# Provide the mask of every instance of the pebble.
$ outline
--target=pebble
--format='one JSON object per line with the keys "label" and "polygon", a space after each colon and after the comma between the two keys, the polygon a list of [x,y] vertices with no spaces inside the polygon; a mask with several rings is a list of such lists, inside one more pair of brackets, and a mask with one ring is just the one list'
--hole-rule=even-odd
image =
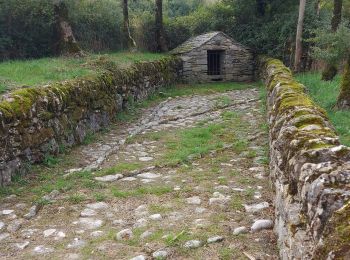
{"label": "pebble", "polygon": [[197,240],[189,240],[191,241],[187,241],[184,245],[184,247],[190,249],[194,249],[200,247],[202,245],[201,241]]}
{"label": "pebble", "polygon": [[257,232],[264,229],[272,229],[273,227],[273,222],[271,220],[267,220],[264,219],[260,220],[255,221],[251,228],[252,233]]}
{"label": "pebble", "polygon": [[140,216],[144,216],[148,214],[148,209],[147,205],[140,205],[139,207],[135,209],[135,215]]}
{"label": "pebble", "polygon": [[40,246],[38,246],[34,248],[33,252],[37,254],[46,254],[54,252],[54,249],[50,248],[51,247],[46,247],[42,245]]}
{"label": "pebble", "polygon": [[7,231],[11,233],[13,233],[17,231],[22,227],[23,221],[24,220],[19,219],[17,220],[15,220],[11,222],[10,223],[7,227]]}
{"label": "pebble", "polygon": [[215,236],[208,238],[207,241],[208,244],[222,242],[224,239],[224,237],[220,236]]}
{"label": "pebble", "polygon": [[139,256],[134,257],[129,260],[146,260],[146,259],[143,255],[139,255]]}
{"label": "pebble", "polygon": [[30,243],[29,241],[25,241],[21,243],[16,243],[15,245],[17,249],[22,250],[26,248]]}
{"label": "pebble", "polygon": [[148,172],[144,173],[142,173],[137,175],[137,177],[144,179],[155,179],[161,177],[161,175],[159,174]]}
{"label": "pebble", "polygon": [[163,250],[159,250],[155,252],[151,255],[156,259],[165,259],[168,255],[167,251]]}
{"label": "pebble", "polygon": [[96,229],[102,226],[103,225],[103,221],[98,219],[90,218],[80,218],[78,222],[83,228],[90,229]]}
{"label": "pebble", "polygon": [[13,213],[15,211],[13,210],[2,210],[2,215],[9,215]]}
{"label": "pebble", "polygon": [[129,229],[125,229],[123,230],[122,230],[116,234],[116,239],[119,240],[128,240],[133,238],[133,232]]}
{"label": "pebble", "polygon": [[199,196],[195,196],[193,197],[187,198],[186,200],[187,204],[194,205],[199,205],[201,204],[201,200]]}
{"label": "pebble", "polygon": [[141,179],[141,181],[142,183],[147,184],[155,181],[152,179]]}
{"label": "pebble", "polygon": [[8,233],[1,233],[0,236],[0,241],[1,241],[9,237],[11,235]]}
{"label": "pebble", "polygon": [[152,235],[154,233],[150,231],[146,231],[144,232],[140,235],[141,240],[142,239],[144,239]]}
{"label": "pebble", "polygon": [[58,234],[55,236],[55,240],[59,240],[65,238],[66,236],[66,234],[64,232],[60,231],[56,233]]}
{"label": "pebble", "polygon": [[134,181],[138,179],[134,177],[127,177],[120,180],[123,181]]}
{"label": "pebble", "polygon": [[242,226],[243,227],[238,227],[234,229],[233,234],[234,235],[236,235],[248,233],[248,229],[246,227]]}
{"label": "pebble", "polygon": [[244,208],[245,208],[246,212],[250,213],[254,213],[259,212],[269,207],[269,203],[267,202],[263,202],[261,203],[249,205],[243,204]]}
{"label": "pebble", "polygon": [[152,161],[153,159],[153,157],[139,157],[139,161],[144,162]]}
{"label": "pebble", "polygon": [[93,210],[101,210],[106,209],[108,208],[108,204],[104,202],[96,202],[98,203],[87,204],[86,207]]}
{"label": "pebble", "polygon": [[86,242],[83,240],[78,238],[74,238],[71,244],[70,242],[67,246],[68,249],[73,248],[79,248],[85,246]]}
{"label": "pebble", "polygon": [[101,236],[105,233],[103,231],[94,231],[89,234],[91,235],[89,236],[94,237],[96,238]]}
{"label": "pebble", "polygon": [[218,197],[210,198],[209,201],[209,205],[212,206],[218,205],[219,206],[223,206],[229,202],[231,198],[230,197],[230,196],[226,197]]}
{"label": "pebble", "polygon": [[149,215],[149,219],[157,221],[162,219],[162,218],[161,214],[154,214],[150,216]]}
{"label": "pebble", "polygon": [[80,214],[81,217],[91,217],[96,215],[97,214],[95,210],[88,208],[84,209]]}
{"label": "pebble", "polygon": [[122,176],[124,175],[118,174],[114,175],[108,175],[100,177],[95,177],[94,179],[101,182],[113,182],[118,180],[124,177]]}
{"label": "pebble", "polygon": [[198,207],[195,209],[195,213],[201,214],[205,212],[207,209],[206,208]]}
{"label": "pebble", "polygon": [[140,218],[142,219],[137,220],[133,226],[135,228],[139,228],[146,227],[148,223],[148,220],[144,218]]}
{"label": "pebble", "polygon": [[56,229],[48,229],[44,231],[43,232],[44,237],[48,237],[52,235],[56,232]]}
{"label": "pebble", "polygon": [[180,191],[181,189],[181,187],[179,186],[175,186],[173,190],[176,191]]}
{"label": "pebble", "polygon": [[40,208],[38,205],[33,205],[29,210],[29,212],[28,213],[24,215],[24,218],[28,220],[31,219],[36,216]]}

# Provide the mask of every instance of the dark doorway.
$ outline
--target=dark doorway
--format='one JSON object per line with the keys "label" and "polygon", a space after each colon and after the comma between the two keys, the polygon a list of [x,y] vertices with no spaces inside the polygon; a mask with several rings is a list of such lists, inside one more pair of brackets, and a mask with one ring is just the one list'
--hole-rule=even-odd
{"label": "dark doorway", "polygon": [[222,74],[221,69],[223,53],[225,51],[217,50],[208,50],[207,53],[208,74],[209,75],[220,75]]}

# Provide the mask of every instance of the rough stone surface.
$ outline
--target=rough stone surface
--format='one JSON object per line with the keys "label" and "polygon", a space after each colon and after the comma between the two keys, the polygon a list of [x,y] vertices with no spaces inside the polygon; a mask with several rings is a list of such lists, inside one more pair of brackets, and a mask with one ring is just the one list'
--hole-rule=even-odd
{"label": "rough stone surface", "polygon": [[208,238],[207,241],[208,244],[222,242],[224,239],[224,237],[220,236],[215,236]]}
{"label": "rough stone surface", "polygon": [[[260,61],[260,73],[266,84],[268,95],[267,99],[270,142],[270,176],[274,182],[276,194],[275,201],[275,230],[278,236],[278,243],[280,250],[280,258],[285,259],[313,259],[316,248],[320,251],[319,247],[324,248],[323,255],[315,258],[320,259],[325,259],[344,245],[349,244],[349,240],[342,240],[337,246],[325,243],[324,230],[336,230],[341,227],[341,223],[330,223],[330,219],[344,206],[349,203],[350,195],[350,149],[340,144],[339,139],[324,110],[318,107],[305,92],[305,87],[294,80],[291,71],[283,65],[281,61],[262,57]],[[336,256],[340,258],[350,254],[350,247],[344,247],[348,248]],[[333,229],[328,229],[329,225],[333,225]],[[337,238],[336,232],[334,237],[331,241]]]}
{"label": "rough stone surface", "polygon": [[125,230],[122,230],[116,234],[116,239],[119,240],[129,240],[133,238],[133,234],[132,230],[128,229],[123,229]]}
{"label": "rough stone surface", "polygon": [[248,233],[248,229],[246,227],[242,226],[243,227],[238,227],[233,230],[233,235],[236,235]]}
{"label": "rough stone surface", "polygon": [[82,226],[81,227],[88,229],[96,229],[102,226],[103,225],[103,221],[98,219],[90,218],[80,218],[78,223]]}
{"label": "rough stone surface", "polygon": [[184,247],[190,249],[194,249],[200,247],[202,244],[202,242],[198,240],[189,240],[191,241],[187,241],[184,245]]}
{"label": "rough stone surface", "polygon": [[122,174],[117,174],[115,175],[108,175],[100,177],[95,177],[95,180],[103,182],[111,182],[116,181],[124,177],[123,176]]}
{"label": "rough stone surface", "polygon": [[263,220],[259,220],[255,221],[251,228],[251,230],[253,233],[256,232],[266,229],[272,229],[273,227],[273,221],[269,220],[261,219]]}

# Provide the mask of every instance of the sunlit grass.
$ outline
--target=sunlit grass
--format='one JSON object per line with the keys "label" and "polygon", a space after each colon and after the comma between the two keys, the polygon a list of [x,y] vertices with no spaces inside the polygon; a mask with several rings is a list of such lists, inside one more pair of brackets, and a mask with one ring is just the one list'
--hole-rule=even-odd
{"label": "sunlit grass", "polygon": [[306,73],[304,74],[300,74],[295,77],[306,86],[309,93],[316,103],[326,110],[331,121],[335,127],[340,137],[341,142],[346,145],[350,147],[350,111],[343,111],[335,109],[336,100],[339,94],[340,88],[340,76],[336,77],[334,81],[326,82],[321,80],[321,75],[318,73]]}

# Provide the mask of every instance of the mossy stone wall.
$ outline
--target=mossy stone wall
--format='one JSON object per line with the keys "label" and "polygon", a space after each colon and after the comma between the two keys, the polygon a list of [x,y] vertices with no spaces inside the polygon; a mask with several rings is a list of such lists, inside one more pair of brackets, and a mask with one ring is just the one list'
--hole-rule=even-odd
{"label": "mossy stone wall", "polygon": [[[267,103],[268,111],[270,154],[270,170],[275,189],[275,231],[278,236],[278,245],[282,259],[336,259],[348,259],[350,251],[350,236],[348,227],[350,218],[349,204],[350,194],[350,149],[340,144],[339,139],[324,110],[317,106],[306,93],[303,85],[295,81],[291,72],[282,62],[278,60],[260,57],[260,74],[265,82],[268,93]],[[344,219],[347,223],[344,226]]]}
{"label": "mossy stone wall", "polygon": [[175,58],[166,58],[158,61],[138,63],[126,69],[119,69],[113,66],[108,68],[108,72],[96,76],[56,83],[48,86],[18,89],[7,95],[0,102],[0,185],[5,185],[11,182],[12,176],[23,171],[27,163],[34,163],[41,162],[47,154],[58,154],[60,146],[70,147],[83,141],[87,134],[108,126],[116,117],[117,113],[123,110],[129,103],[141,100],[161,88],[173,84],[180,78],[179,74],[182,68],[182,62]]}

